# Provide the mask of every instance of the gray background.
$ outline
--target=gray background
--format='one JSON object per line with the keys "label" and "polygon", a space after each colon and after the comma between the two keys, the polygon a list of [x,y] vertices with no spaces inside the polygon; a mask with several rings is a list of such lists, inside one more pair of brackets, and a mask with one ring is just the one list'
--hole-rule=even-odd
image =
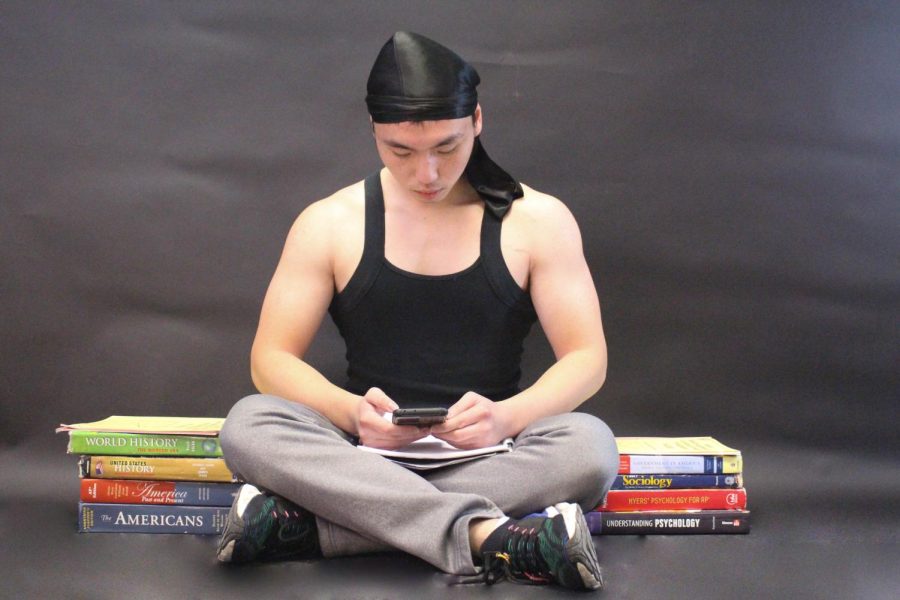
{"label": "gray background", "polygon": [[[13,495],[47,494],[63,508],[57,520],[74,519],[73,464],[53,426],[121,414],[220,416],[252,389],[247,358],[262,298],[292,220],[307,204],[379,168],[363,102],[365,78],[379,48],[395,29],[410,29],[436,38],[466,57],[481,72],[486,147],[497,161],[527,184],[565,200],[581,224],[587,257],[600,293],[610,351],[609,382],[584,408],[603,417],[619,435],[713,435],[744,450],[751,501],[764,528],[766,511],[810,493],[836,510],[844,495],[855,498],[867,521],[898,500],[897,403],[900,392],[900,5],[895,2],[59,2],[0,3],[0,436],[4,465],[24,464],[44,452],[61,478],[4,478]],[[308,359],[336,381],[343,378],[343,347],[331,322],[325,323]],[[539,332],[529,339],[525,380],[534,380],[552,356]],[[879,579],[856,576],[837,588],[875,596]],[[824,536],[833,543],[868,539],[852,529]],[[895,532],[870,564],[898,555]],[[827,579],[836,546],[828,546],[817,563]]]}
{"label": "gray background", "polygon": [[[57,421],[83,421],[119,413],[221,415],[251,387],[247,356],[262,298],[292,219],[309,203],[379,167],[362,101],[367,72],[381,44],[398,28],[414,29],[451,45],[481,70],[486,145],[498,161],[528,184],[564,199],[581,223],[587,255],[601,295],[610,349],[609,383],[586,407],[625,434],[711,434],[748,444],[755,436],[877,449],[894,440],[898,385],[900,281],[900,90],[897,3],[427,3],[81,2],[6,2],[0,9],[0,157],[2,439],[9,444],[47,431]],[[343,377],[342,344],[329,321],[309,358],[338,382]],[[533,379],[550,358],[546,343],[535,335],[525,374]]]}

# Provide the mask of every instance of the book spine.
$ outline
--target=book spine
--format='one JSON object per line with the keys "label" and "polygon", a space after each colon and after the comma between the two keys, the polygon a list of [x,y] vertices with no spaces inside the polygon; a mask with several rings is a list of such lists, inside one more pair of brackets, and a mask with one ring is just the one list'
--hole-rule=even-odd
{"label": "book spine", "polygon": [[81,478],[193,481],[236,482],[237,480],[228,468],[223,458],[148,457],[108,456],[82,456],[79,460],[79,474]]}
{"label": "book spine", "polygon": [[177,456],[222,457],[218,436],[194,436],[180,435],[119,433],[77,430],[69,432],[68,452],[74,454],[136,456]]}
{"label": "book spine", "polygon": [[743,479],[741,474],[717,475],[641,474],[634,475],[626,474],[616,476],[611,488],[612,490],[653,489],[688,489],[711,488],[738,488],[743,487]]}
{"label": "book spine", "polygon": [[586,512],[585,517],[592,535],[615,535],[619,534],[634,535],[673,534],[737,534],[748,533],[750,529],[750,512],[745,510],[731,510],[709,511],[698,511],[615,512]]}
{"label": "book spine", "polygon": [[619,462],[619,474],[736,474],[742,472],[742,457],[738,455],[711,456],[667,455],[635,455],[621,454]]}
{"label": "book spine", "polygon": [[224,527],[229,509],[222,507],[172,506],[152,506],[136,504],[104,504],[79,502],[78,532],[172,533],[210,535],[220,534]]}
{"label": "book spine", "polygon": [[80,499],[85,502],[104,503],[153,504],[174,505],[213,506],[231,506],[240,487],[239,483],[212,483],[134,480],[100,479],[82,479]]}
{"label": "book spine", "polygon": [[747,500],[746,491],[742,488],[733,490],[725,489],[665,490],[612,490],[608,492],[605,501],[597,507],[597,511],[648,511],[671,510],[711,510],[742,509],[746,508]]}

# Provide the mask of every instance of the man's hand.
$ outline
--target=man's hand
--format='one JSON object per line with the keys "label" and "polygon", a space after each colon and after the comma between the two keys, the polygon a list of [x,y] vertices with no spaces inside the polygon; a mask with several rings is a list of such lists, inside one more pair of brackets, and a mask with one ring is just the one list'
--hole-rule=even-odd
{"label": "man's hand", "polygon": [[445,441],[458,448],[465,449],[479,448],[494,445],[511,435],[509,424],[505,418],[501,406],[485,397],[470,391],[449,408],[448,417],[443,424],[432,426],[431,431],[432,435]]}
{"label": "man's hand", "polygon": [[384,449],[395,449],[400,448],[426,436],[430,433],[429,428],[406,426],[396,426],[384,418],[384,413],[391,413],[399,406],[378,388],[370,388],[359,404],[357,417],[359,437],[361,443],[366,446]]}

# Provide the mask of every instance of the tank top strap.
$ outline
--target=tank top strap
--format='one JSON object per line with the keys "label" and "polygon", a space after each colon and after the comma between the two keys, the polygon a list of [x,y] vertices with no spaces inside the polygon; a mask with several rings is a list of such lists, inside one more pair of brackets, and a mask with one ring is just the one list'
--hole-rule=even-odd
{"label": "tank top strap", "polygon": [[385,228],[384,221],[384,203],[379,172],[375,172],[364,180],[365,197],[364,202],[364,239],[363,252],[359,263],[357,267],[346,286],[340,293],[335,295],[332,301],[334,305],[344,311],[350,311],[365,295],[377,278],[383,262]]}
{"label": "tank top strap", "polygon": [[503,221],[486,210],[482,221],[481,238],[481,259],[487,279],[497,297],[510,307],[521,310],[529,315],[534,314],[534,307],[529,294],[520,287],[513,277],[503,257],[501,246],[501,236]]}
{"label": "tank top strap", "polygon": [[385,214],[384,200],[380,176],[380,172],[376,171],[365,179],[364,185],[365,189],[365,231],[363,260],[373,257],[379,261],[383,258],[385,241]]}

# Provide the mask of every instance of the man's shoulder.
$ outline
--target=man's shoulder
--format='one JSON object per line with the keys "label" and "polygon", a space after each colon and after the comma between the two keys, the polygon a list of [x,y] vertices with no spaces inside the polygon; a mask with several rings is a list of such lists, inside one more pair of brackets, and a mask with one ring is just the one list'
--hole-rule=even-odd
{"label": "man's shoulder", "polygon": [[326,197],[312,203],[304,209],[298,217],[298,221],[305,221],[320,225],[328,223],[340,223],[356,215],[362,214],[364,207],[364,195],[363,180],[343,188]]}
{"label": "man's shoulder", "polygon": [[556,197],[544,192],[535,189],[525,184],[521,184],[524,194],[520,201],[533,210],[557,210],[565,208],[563,202]]}
{"label": "man's shoulder", "polygon": [[514,202],[510,215],[511,220],[525,227],[534,228],[546,235],[550,235],[561,229],[566,229],[577,225],[571,212],[565,204],[555,196],[542,192],[523,184],[522,186],[524,194],[522,198]]}
{"label": "man's shoulder", "polygon": [[509,214],[510,233],[508,237],[515,240],[514,245],[525,250],[529,254],[532,271],[537,267],[567,264],[583,261],[580,230],[573,214],[563,202],[553,196],[523,185],[524,196],[513,203],[513,207]]}
{"label": "man's shoulder", "polygon": [[329,196],[309,204],[296,218],[290,230],[286,244],[290,248],[298,248],[305,252],[322,252],[330,255],[333,248],[333,240],[354,233],[354,228],[362,229],[364,222],[364,193],[363,182],[357,182],[335,192]]}

